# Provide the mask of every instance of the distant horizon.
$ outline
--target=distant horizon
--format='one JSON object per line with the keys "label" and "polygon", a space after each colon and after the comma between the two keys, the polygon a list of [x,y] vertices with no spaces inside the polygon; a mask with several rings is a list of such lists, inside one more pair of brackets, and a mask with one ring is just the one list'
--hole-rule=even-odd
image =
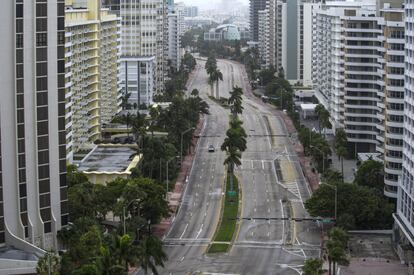
{"label": "distant horizon", "polygon": [[[212,0],[208,1],[202,0],[175,0],[175,2],[182,2],[186,4],[186,5],[190,5],[197,6],[202,10],[214,9],[215,8],[224,2],[224,3],[232,1],[232,0]],[[248,5],[249,4],[249,0],[233,0],[234,1],[240,2],[244,4],[244,5]]]}

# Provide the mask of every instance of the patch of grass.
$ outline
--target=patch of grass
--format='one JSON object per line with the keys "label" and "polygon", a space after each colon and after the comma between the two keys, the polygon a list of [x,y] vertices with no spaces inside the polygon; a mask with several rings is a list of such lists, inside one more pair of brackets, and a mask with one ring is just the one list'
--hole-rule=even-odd
{"label": "patch of grass", "polygon": [[229,248],[229,244],[217,243],[215,243],[210,246],[208,253],[223,253],[227,252]]}
{"label": "patch of grass", "polygon": [[[228,175],[226,185],[225,199],[222,214],[221,221],[215,235],[214,241],[219,242],[231,242],[234,234],[236,230],[236,226],[237,220],[235,219],[238,214],[239,194],[238,183],[238,179],[234,175]],[[236,194],[234,196],[230,196],[229,191],[231,191],[231,184],[230,177],[233,176],[234,181],[233,182],[233,190]],[[214,244],[209,248],[208,253],[218,253],[216,252],[212,252],[215,245],[220,245],[219,244]]]}
{"label": "patch of grass", "polygon": [[225,108],[229,108],[229,106],[227,102],[227,99],[226,98],[222,98],[222,97],[219,99],[216,98],[212,96],[208,96],[211,100],[215,102],[221,106]]}

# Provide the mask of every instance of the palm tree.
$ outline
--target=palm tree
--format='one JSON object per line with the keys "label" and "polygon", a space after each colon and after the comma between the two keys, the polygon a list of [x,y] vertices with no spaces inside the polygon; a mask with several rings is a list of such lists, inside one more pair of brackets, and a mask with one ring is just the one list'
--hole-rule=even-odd
{"label": "palm tree", "polygon": [[241,88],[237,86],[233,88],[233,89],[230,93],[230,98],[228,99],[228,103],[230,106],[231,112],[235,118],[237,115],[238,114],[242,114],[244,107],[243,109],[242,102],[242,96],[243,92]]}
{"label": "palm tree", "polygon": [[223,76],[222,72],[218,69],[213,70],[215,71],[211,71],[211,72],[209,75],[209,82],[211,86],[212,96],[214,96],[213,85],[215,82],[216,84],[216,98],[219,98],[219,81],[221,81],[223,80]]}
{"label": "palm tree", "polygon": [[241,164],[241,159],[242,155],[241,152],[234,147],[231,147],[227,149],[227,157],[224,162],[224,165],[227,165],[228,169],[228,172],[230,176],[230,191],[233,191],[234,189],[233,185],[234,179],[234,170],[235,166],[240,166]]}
{"label": "palm tree", "polygon": [[303,274],[306,275],[322,275],[324,272],[322,267],[323,265],[323,261],[320,259],[308,259],[307,261],[306,259],[303,269]]}
{"label": "palm tree", "polygon": [[323,110],[325,109],[323,105],[322,104],[318,104],[315,108],[315,110],[314,110],[316,115],[318,116],[319,132],[321,135],[321,118]]}
{"label": "palm tree", "polygon": [[141,242],[139,249],[138,256],[138,260],[146,275],[149,268],[153,274],[158,275],[157,266],[164,267],[164,262],[168,259],[166,254],[163,250],[160,240],[153,236],[149,236]]}
{"label": "palm tree", "polygon": [[112,255],[116,261],[117,265],[122,266],[123,266],[125,271],[128,272],[129,264],[133,265],[135,264],[137,260],[135,256],[136,252],[134,251],[133,242],[132,238],[127,234],[126,234],[122,236],[114,236],[112,247]]}
{"label": "palm tree", "polygon": [[335,149],[336,153],[340,159],[341,161],[342,177],[342,181],[344,181],[344,166],[343,164],[344,158],[347,154],[348,153],[347,146],[347,136],[345,130],[342,128],[340,128],[336,130],[335,137]]}
{"label": "palm tree", "polygon": [[329,240],[327,243],[327,247],[329,266],[329,274],[331,274],[331,263],[333,264],[332,269],[335,275],[336,273],[336,264],[347,265],[349,264],[349,262],[346,255],[346,251],[345,251],[349,237],[343,229],[339,228],[334,228],[328,232]]}
{"label": "palm tree", "polygon": [[227,130],[226,135],[226,137],[221,147],[221,150],[224,151],[228,152],[232,149],[230,148],[235,148],[241,152],[244,152],[247,148],[247,139],[246,141],[247,135],[244,130],[241,126],[242,122],[240,120],[232,121],[233,125]]}

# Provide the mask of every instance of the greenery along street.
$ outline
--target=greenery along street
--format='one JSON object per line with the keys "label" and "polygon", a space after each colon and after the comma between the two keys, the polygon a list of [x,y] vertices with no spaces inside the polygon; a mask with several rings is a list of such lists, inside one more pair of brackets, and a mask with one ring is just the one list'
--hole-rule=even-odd
{"label": "greenery along street", "polygon": [[[137,143],[137,154],[142,154],[142,160],[129,179],[117,179],[104,185],[95,185],[89,182],[85,175],[77,171],[75,166],[68,166],[68,175],[69,225],[58,232],[58,238],[67,250],[60,256],[53,252],[48,253],[38,261],[38,274],[49,274],[49,262],[53,264],[51,274],[99,275],[104,274],[127,274],[129,267],[140,267],[146,272],[157,274],[157,266],[162,266],[167,257],[163,250],[161,240],[152,235],[151,227],[170,215],[170,211],[166,197],[166,181],[175,179],[179,165],[178,160],[182,142],[183,154],[193,146],[193,132],[199,121],[201,115],[209,113],[209,106],[200,98],[197,90],[193,90],[189,97],[184,97],[184,87],[182,83],[188,76],[188,72],[184,72],[186,68],[193,69],[196,61],[190,55],[183,71],[174,73],[183,75],[183,79],[177,78],[177,83],[171,86],[173,90],[164,97],[172,103],[166,108],[155,107],[149,109],[149,116],[125,112],[113,119],[113,123],[125,124],[132,134],[126,134]],[[132,108],[124,104],[123,109]],[[96,144],[109,141],[97,141]],[[174,183],[169,187],[174,189]]]}
{"label": "greenery along street", "polygon": [[[234,87],[230,94],[228,101],[231,113],[230,123],[230,128],[227,130],[225,139],[221,147],[221,150],[226,152],[226,158],[224,163],[227,167],[227,175],[224,201],[220,223],[215,235],[213,243],[209,248],[208,252],[211,253],[225,252],[229,249],[230,244],[233,240],[237,222],[236,217],[238,217],[239,209],[239,196],[240,196],[238,180],[234,174],[235,167],[241,165],[241,160],[242,154],[247,148],[247,135],[243,127],[242,128],[243,123],[237,116],[243,112],[242,99],[243,90],[238,87]],[[210,61],[214,63],[214,60]]]}

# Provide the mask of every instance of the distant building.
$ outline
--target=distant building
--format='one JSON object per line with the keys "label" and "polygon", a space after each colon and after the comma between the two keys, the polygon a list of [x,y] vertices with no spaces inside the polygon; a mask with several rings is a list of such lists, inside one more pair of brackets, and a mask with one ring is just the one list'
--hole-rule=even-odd
{"label": "distant building", "polygon": [[183,33],[183,20],[184,22],[183,10],[181,6],[175,6],[173,10],[169,12],[168,17],[168,59],[170,62],[170,66],[174,68],[177,72],[181,66],[182,53],[181,42],[181,37]]}
{"label": "distant building", "polygon": [[137,1],[121,0],[120,12],[122,25],[121,30],[121,47],[122,51],[121,60],[121,70],[120,77],[122,93],[125,95],[130,94],[129,102],[133,107],[133,109],[138,109],[143,104],[147,106],[153,104],[153,96],[156,91],[161,92],[164,88],[164,78],[166,73],[167,43],[168,28],[166,20],[168,20],[167,13],[167,3],[163,0],[153,0],[150,5],[147,1]]}
{"label": "distant building", "polygon": [[241,38],[240,33],[237,26],[230,24],[224,24],[212,29],[208,32],[204,33],[204,40],[209,41],[233,40],[240,40]]}
{"label": "distant building", "polygon": [[266,5],[268,0],[250,0],[250,23],[251,39],[254,41],[258,41],[259,37],[259,12],[260,10],[264,10],[266,9]]}
{"label": "distant building", "polygon": [[259,55],[260,55],[263,68],[277,67],[276,58],[276,21],[275,17],[276,13],[276,0],[268,0],[268,2],[265,10],[258,11],[259,17],[258,25],[259,25],[258,31],[259,31],[258,37],[259,47]]}
{"label": "distant building", "polygon": [[73,154],[79,150],[93,147],[93,142],[101,137],[101,128],[103,124],[109,123],[119,110],[120,103],[118,89],[120,30],[120,19],[114,14],[109,14],[108,9],[100,9],[100,0],[88,0],[85,6],[74,5],[76,1],[66,6],[65,15],[65,25],[66,41],[65,45],[66,59],[66,88],[67,110],[66,114],[67,144],[67,158],[71,163]]}
{"label": "distant building", "polygon": [[196,6],[185,6],[184,11],[184,16],[187,17],[197,17],[198,15],[198,7]]}

